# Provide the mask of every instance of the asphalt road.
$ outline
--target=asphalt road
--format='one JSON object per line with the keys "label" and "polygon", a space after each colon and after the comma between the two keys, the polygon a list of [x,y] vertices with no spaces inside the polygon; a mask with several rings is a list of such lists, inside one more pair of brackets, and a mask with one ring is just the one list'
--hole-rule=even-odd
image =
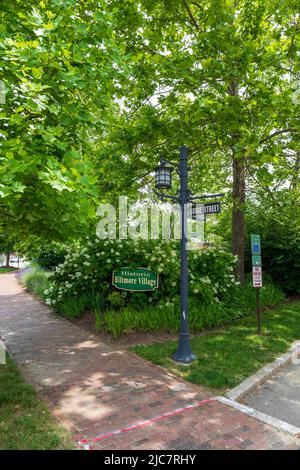
{"label": "asphalt road", "polygon": [[298,364],[292,364],[282,370],[266,382],[254,393],[248,396],[245,402],[245,404],[255,409],[282,420],[300,428],[300,363]]}

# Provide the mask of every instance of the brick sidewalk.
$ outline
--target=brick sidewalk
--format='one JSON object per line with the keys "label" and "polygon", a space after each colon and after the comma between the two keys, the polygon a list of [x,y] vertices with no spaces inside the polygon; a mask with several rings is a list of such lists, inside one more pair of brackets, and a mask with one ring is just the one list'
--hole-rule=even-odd
{"label": "brick sidewalk", "polygon": [[152,420],[169,411],[209,398],[206,390],[167,375],[160,369],[126,351],[116,349],[99,341],[97,337],[64,320],[53,315],[48,308],[34,299],[17,283],[13,273],[0,275],[0,335],[4,340],[13,358],[18,364],[27,380],[37,388],[51,410],[73,434],[75,440],[88,439],[95,449],[189,449],[296,449],[300,447],[300,442],[224,404],[214,401],[182,412],[174,416],[147,424],[140,428],[118,434],[93,443],[94,438],[118,429],[130,426],[140,421]]}

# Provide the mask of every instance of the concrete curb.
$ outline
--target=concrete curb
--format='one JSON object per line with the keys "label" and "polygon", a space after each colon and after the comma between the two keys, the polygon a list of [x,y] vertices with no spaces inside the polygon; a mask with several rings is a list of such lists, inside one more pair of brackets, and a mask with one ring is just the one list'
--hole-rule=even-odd
{"label": "concrete curb", "polygon": [[243,399],[251,392],[258,387],[264,382],[269,379],[272,375],[282,368],[286,366],[291,363],[293,358],[300,356],[300,341],[297,341],[293,343],[293,345],[288,351],[288,352],[277,358],[274,362],[269,364],[262,368],[256,373],[245,380],[240,384],[236,387],[231,390],[227,393],[227,397],[232,401],[242,403]]}
{"label": "concrete curb", "polygon": [[270,425],[278,429],[295,437],[300,438],[300,428],[297,427],[285,422],[261,412],[249,407],[227,398],[223,397],[216,397],[216,400],[222,403],[232,407],[239,411],[244,413],[251,417],[260,421],[268,425]]}

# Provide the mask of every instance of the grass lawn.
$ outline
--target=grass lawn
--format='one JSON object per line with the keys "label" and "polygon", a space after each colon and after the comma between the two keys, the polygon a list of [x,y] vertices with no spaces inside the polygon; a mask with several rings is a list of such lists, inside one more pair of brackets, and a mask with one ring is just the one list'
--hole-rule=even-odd
{"label": "grass lawn", "polygon": [[135,346],[131,349],[144,358],[165,367],[174,373],[193,383],[200,384],[215,390],[220,393],[239,384],[243,380],[267,363],[272,361],[279,355],[287,350],[292,342],[300,339],[300,301],[291,302],[263,314],[263,334],[260,338],[256,333],[256,320],[254,316],[244,318],[238,324],[216,332],[206,334],[202,336],[196,336],[191,339],[192,350],[197,356],[197,360],[190,365],[179,365],[173,362],[170,358],[172,354],[176,350],[177,342],[158,343],[147,346]]}
{"label": "grass lawn", "polygon": [[7,365],[0,364],[0,450],[47,450],[70,449],[73,447],[71,438],[68,432],[59,425],[51,415],[45,404],[38,397],[32,386],[26,383],[12,360],[8,356]]}
{"label": "grass lawn", "polygon": [[16,271],[17,269],[13,267],[0,267],[0,274],[4,274],[9,272]]}

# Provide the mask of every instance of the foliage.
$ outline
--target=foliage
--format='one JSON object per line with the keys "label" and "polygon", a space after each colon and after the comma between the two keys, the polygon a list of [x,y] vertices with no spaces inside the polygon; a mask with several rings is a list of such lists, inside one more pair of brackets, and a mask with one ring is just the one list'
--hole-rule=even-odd
{"label": "foliage", "polygon": [[[239,0],[238,5],[231,1],[175,2],[171,0],[111,1],[102,0],[34,2],[7,0],[0,5],[0,41],[2,64],[0,79],[6,89],[5,102],[0,102],[0,117],[2,124],[0,139],[0,229],[8,236],[15,235],[31,243],[55,240],[68,241],[80,237],[95,224],[95,208],[100,201],[114,202],[117,196],[125,193],[135,199],[148,197],[153,169],[161,154],[171,159],[178,159],[178,146],[184,143],[190,148],[191,190],[196,193],[225,190],[226,226],[238,224],[229,216],[233,205],[243,212],[249,203],[232,197],[231,191],[240,179],[242,194],[244,177],[249,189],[259,196],[258,188],[263,187],[271,192],[278,187],[297,186],[299,182],[299,101],[293,99],[298,95],[299,62],[298,5],[297,0]],[[240,175],[233,175],[233,161],[240,162]],[[147,303],[147,297],[138,296],[139,302]]]}
{"label": "foliage", "polygon": [[49,269],[53,269],[63,262],[67,253],[67,247],[62,244],[54,242],[43,245],[36,250],[35,255],[35,260],[41,268]]}
{"label": "foliage", "polygon": [[37,394],[33,387],[25,382],[18,369],[11,359],[7,355],[7,365],[0,365],[0,446],[1,450],[48,450],[73,449],[72,439],[68,432],[60,426],[56,422],[43,402],[37,396]]}
{"label": "foliage", "polygon": [[[300,195],[299,190],[293,190],[283,190],[272,193],[272,198],[267,194],[261,194],[260,199],[249,206],[247,212],[247,228],[250,238],[250,233],[257,233],[261,234],[262,253],[263,271],[271,276],[272,280],[288,293],[300,293]],[[248,251],[248,267],[251,262],[249,250]]]}
{"label": "foliage", "polygon": [[21,279],[25,286],[28,291],[44,299],[45,297],[45,290],[50,287],[49,278],[49,273],[45,271],[38,267],[35,267],[25,271]]}
{"label": "foliage", "polygon": [[58,303],[56,308],[59,313],[69,319],[79,318],[86,310],[97,311],[101,309],[103,310],[105,305],[105,301],[103,297],[97,293],[89,291],[88,291],[76,297],[70,296],[65,297],[62,302]]}
{"label": "foliage", "polygon": [[3,274],[15,271],[16,269],[17,268],[10,267],[8,268],[4,267],[0,267],[0,274]]}
{"label": "foliage", "polygon": [[[226,292],[226,297],[222,303],[218,302],[211,303],[200,301],[195,297],[191,299],[189,309],[189,329],[192,333],[196,333],[209,329],[213,329],[229,324],[235,323],[241,318],[255,311],[255,294],[253,289],[249,283],[247,286],[238,286],[234,285]],[[161,304],[140,309],[129,306],[125,307],[121,311],[111,310],[105,311],[104,318],[102,324],[102,329],[106,329],[114,338],[132,331],[151,332],[165,331],[173,334],[179,331],[180,325],[179,316],[180,309],[179,302],[173,303],[167,302],[165,305]],[[266,306],[278,304],[284,299],[282,292],[271,284],[267,284],[261,290],[261,305]]]}
{"label": "foliage", "polygon": [[100,309],[96,309],[94,310],[95,320],[95,329],[96,333],[99,333],[103,328],[102,321],[103,323],[102,315],[103,317],[103,315]]}
{"label": "foliage", "polygon": [[256,333],[256,321],[254,317],[244,319],[234,326],[215,332],[193,337],[191,341],[192,350],[197,356],[197,360],[189,366],[182,366],[174,363],[171,359],[172,353],[176,350],[177,342],[171,342],[141,346],[136,346],[132,349],[144,358],[158,364],[162,365],[174,373],[192,382],[216,389],[224,390],[235,386],[266,364],[272,361],[280,354],[286,351],[292,341],[300,339],[300,302],[288,303],[283,306],[263,314],[263,336],[259,337]]}
{"label": "foliage", "polygon": [[126,293],[122,292],[122,293],[115,291],[108,295],[107,299],[110,304],[111,308],[118,310],[125,306],[126,302]]}
{"label": "foliage", "polygon": [[[226,204],[231,208],[234,201],[230,193],[233,185],[232,161],[240,161],[239,179],[247,178],[247,185],[253,187],[253,181],[263,185],[278,181],[277,169],[282,172],[282,163],[288,154],[288,163],[285,167],[285,178],[291,180],[297,167],[297,143],[299,131],[299,106],[292,100],[299,71],[298,5],[296,0],[270,0],[258,1],[240,0],[237,5],[232,1],[176,2],[169,0],[130,2],[115,0],[112,5],[118,25],[116,37],[127,44],[131,79],[122,81],[117,95],[122,104],[119,115],[112,123],[99,148],[103,163],[103,175],[107,171],[116,184],[110,186],[110,191],[116,193],[125,189],[136,194],[139,187],[151,184],[151,171],[161,154],[171,159],[178,159],[178,147],[184,143],[190,148],[191,186],[194,192],[227,190]],[[243,201],[239,201],[240,209],[244,210]]]}
{"label": "foliage", "polygon": [[[160,274],[160,288],[152,292],[135,294],[128,292],[121,295],[116,293],[110,296],[113,306],[121,306],[125,301],[140,308],[159,302],[167,304],[173,303],[179,294],[179,247],[177,242],[142,240],[110,240],[88,239],[85,246],[75,251],[70,250],[66,256],[64,263],[60,264],[50,276],[50,288],[45,290],[46,303],[56,308],[68,297],[78,298],[86,292],[93,291],[103,295],[107,299],[110,287],[110,277],[113,269],[117,269],[126,266],[137,267],[142,266],[152,269]],[[190,295],[200,302],[205,299],[206,303],[213,302],[219,302],[226,291],[235,282],[232,272],[234,260],[230,254],[218,249],[191,251],[189,255],[190,261]]]}
{"label": "foliage", "polygon": [[73,319],[81,316],[86,306],[86,300],[84,295],[76,298],[74,297],[68,297],[63,300],[57,307],[57,311],[64,316],[69,319]]}
{"label": "foliage", "polygon": [[34,234],[47,240],[56,239],[60,240],[83,233],[89,221],[95,217],[96,200],[98,196],[97,175],[93,161],[94,152],[92,133],[102,135],[111,113],[112,100],[115,87],[114,81],[123,73],[122,63],[123,51],[122,44],[117,45],[114,40],[114,27],[113,16],[107,9],[106,1],[95,1],[57,0],[49,2],[30,2],[23,0],[8,0],[0,4],[0,42],[2,62],[0,79],[5,89],[5,99],[0,102],[1,131],[0,186],[0,200],[1,226],[9,231],[14,229],[25,238]]}

